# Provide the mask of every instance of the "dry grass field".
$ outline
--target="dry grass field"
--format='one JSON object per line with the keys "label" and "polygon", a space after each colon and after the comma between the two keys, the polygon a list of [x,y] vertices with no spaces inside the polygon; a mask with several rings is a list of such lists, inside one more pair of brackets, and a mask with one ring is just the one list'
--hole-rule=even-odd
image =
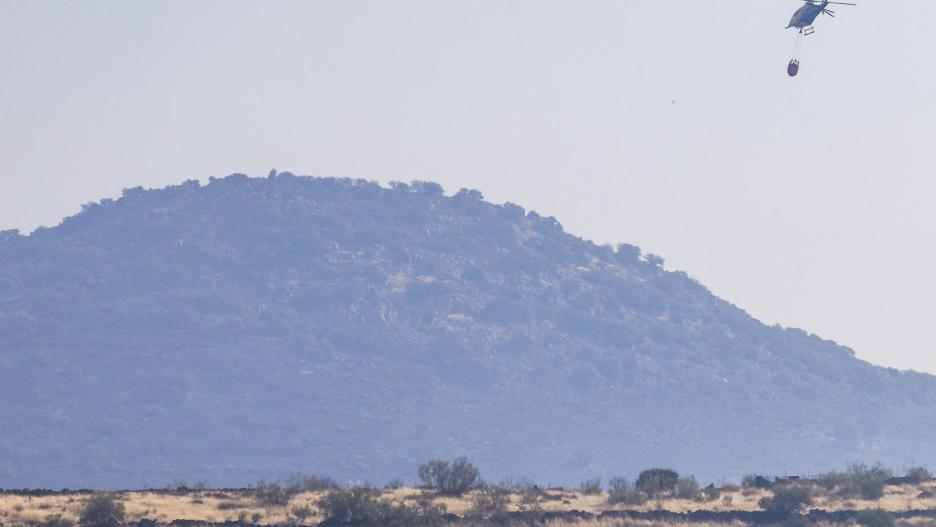
{"label": "dry grass field", "polygon": [[[182,519],[215,523],[237,521],[267,525],[314,525],[324,519],[316,504],[325,492],[302,492],[290,496],[287,505],[269,506],[261,503],[252,490],[229,491],[209,490],[177,492],[140,490],[119,493],[129,523],[149,518],[163,524]],[[577,490],[551,489],[537,492],[534,499],[521,493],[511,493],[508,510],[572,511],[577,510],[596,514],[612,510],[691,512],[698,510],[725,511],[757,511],[759,499],[773,495],[769,489],[733,488],[723,489],[719,498],[709,501],[670,498],[650,501],[642,505],[609,505],[607,493],[587,494]],[[76,522],[88,494],[33,496],[0,493],[0,523],[5,527],[33,527],[55,514]],[[883,498],[875,501],[837,498],[828,494],[816,494],[811,508],[833,511],[879,508],[894,512],[910,510],[936,510],[936,481],[917,485],[887,485]],[[546,524],[555,527],[580,525],[584,527],[605,527],[625,525],[659,527],[666,523],[615,519],[584,521],[553,521]],[[471,506],[473,493],[459,497],[433,496],[433,503],[444,504],[449,513],[463,516]],[[425,491],[417,488],[400,488],[392,490],[377,490],[380,499],[393,502],[414,501]],[[909,526],[936,525],[933,521],[916,518],[901,523]],[[300,521],[293,512],[302,507],[309,507],[309,515]],[[693,523],[694,526],[704,527],[704,523]]]}

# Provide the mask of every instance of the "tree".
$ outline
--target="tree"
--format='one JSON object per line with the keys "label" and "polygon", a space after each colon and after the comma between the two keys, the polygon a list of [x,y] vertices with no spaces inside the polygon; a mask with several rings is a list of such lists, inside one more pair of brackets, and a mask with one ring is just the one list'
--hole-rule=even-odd
{"label": "tree", "polygon": [[649,253],[644,256],[644,261],[654,267],[662,268],[664,264],[664,259],[660,256],[655,254]]}
{"label": "tree", "polygon": [[618,245],[616,253],[618,260],[625,263],[631,263],[638,262],[641,257],[641,250],[639,247],[629,244],[623,243]]}
{"label": "tree", "polygon": [[125,509],[123,504],[116,495],[108,493],[101,493],[93,495],[87,499],[79,516],[79,525],[82,527],[118,527],[124,523],[125,519]]}
{"label": "tree", "polygon": [[654,468],[642,471],[639,475],[635,487],[642,491],[652,498],[659,494],[670,493],[675,490],[679,477],[678,473],[669,469]]}
{"label": "tree", "polygon": [[414,192],[427,194],[433,196],[440,196],[444,195],[444,189],[440,184],[433,182],[417,180],[411,181],[411,191]]}
{"label": "tree", "polygon": [[450,466],[449,462],[442,460],[432,460],[419,466],[418,471],[419,479],[426,485],[437,490],[440,494],[456,496],[463,494],[474,487],[480,478],[480,472],[464,457],[459,457],[454,460]]}

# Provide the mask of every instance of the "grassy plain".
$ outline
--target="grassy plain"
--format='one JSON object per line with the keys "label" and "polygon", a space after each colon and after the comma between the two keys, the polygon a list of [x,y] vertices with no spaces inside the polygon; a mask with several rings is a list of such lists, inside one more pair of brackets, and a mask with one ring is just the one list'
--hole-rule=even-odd
{"label": "grassy plain", "polygon": [[[316,504],[325,492],[303,492],[290,496],[288,504],[273,506],[262,504],[252,490],[217,490],[163,491],[141,490],[118,493],[125,506],[128,523],[148,518],[166,524],[179,519],[195,520],[211,523],[237,520],[264,525],[302,524],[314,525],[324,519]],[[521,493],[511,493],[508,510],[583,511],[597,514],[605,511],[620,510],[689,512],[699,510],[724,511],[759,511],[758,500],[771,494],[770,490],[750,488],[726,488],[718,499],[707,501],[669,498],[649,501],[642,505],[608,504],[608,494],[586,494],[578,490],[550,489],[538,492],[533,500]],[[32,527],[55,514],[76,521],[88,494],[62,494],[39,496],[0,493],[0,522],[6,527]],[[812,508],[833,511],[880,508],[893,512],[912,510],[936,510],[936,482],[927,482],[919,485],[889,485],[879,500],[842,499],[829,494],[815,496]],[[661,526],[660,522],[649,522],[603,519],[586,521],[557,520],[545,524],[555,527],[580,525],[584,527],[608,527],[612,525]],[[433,502],[444,505],[448,512],[461,516],[467,512],[472,502],[472,493],[459,497],[435,496]],[[381,499],[395,502],[414,500],[424,491],[416,488],[378,490]],[[295,517],[294,511],[307,506],[311,513],[301,521]],[[907,525],[936,525],[936,522],[916,519],[903,522]],[[705,527],[703,523],[693,523],[699,527]]]}

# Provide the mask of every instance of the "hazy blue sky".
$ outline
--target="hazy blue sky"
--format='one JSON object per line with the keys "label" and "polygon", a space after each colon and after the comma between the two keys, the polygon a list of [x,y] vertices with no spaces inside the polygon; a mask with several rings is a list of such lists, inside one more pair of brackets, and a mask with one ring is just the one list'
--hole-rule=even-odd
{"label": "hazy blue sky", "polygon": [[477,188],[494,202],[512,201],[559,219],[568,231],[599,242],[629,242],[666,257],[669,269],[681,269],[763,321],[801,327],[854,348],[859,356],[879,364],[935,372],[936,261],[932,131],[936,118],[934,62],[936,2],[920,0],[865,1],[857,8],[839,6],[837,19],[823,17],[805,43],[799,78],[784,75],[795,35],[783,29],[799,0],[721,0],[712,2],[495,0],[225,2],[0,1],[0,228],[28,229],[57,223],[86,202],[117,195],[127,186],[153,187],[238,172],[264,176],[272,168],[306,174],[379,180],[435,179],[451,192],[461,187]]}

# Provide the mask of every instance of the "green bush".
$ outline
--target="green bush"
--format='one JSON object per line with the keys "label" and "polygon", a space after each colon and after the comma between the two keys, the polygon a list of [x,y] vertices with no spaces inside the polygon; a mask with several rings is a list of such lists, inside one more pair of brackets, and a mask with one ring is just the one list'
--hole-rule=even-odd
{"label": "green bush", "polygon": [[608,485],[609,492],[608,495],[608,501],[609,505],[621,503],[629,505],[641,505],[647,502],[648,498],[647,494],[632,487],[630,483],[627,479],[620,477],[614,477],[609,480]]}
{"label": "green bush", "polygon": [[519,481],[513,480],[509,480],[498,485],[501,488],[507,490],[509,494],[519,494],[518,510],[526,512],[542,512],[541,501],[546,494],[544,490],[537,485],[523,480]]}
{"label": "green bush", "polygon": [[659,495],[674,492],[680,475],[673,470],[656,468],[642,471],[639,475],[636,484],[636,489],[645,492],[651,499]]}
{"label": "green bush", "polygon": [[448,508],[443,504],[434,504],[431,494],[423,493],[417,499],[414,506],[410,510],[414,513],[410,521],[409,525],[429,527],[436,527],[444,524],[444,517]]}
{"label": "green bush", "polygon": [[675,494],[678,499],[696,499],[699,495],[700,487],[693,475],[686,478],[679,478],[676,483]]}
{"label": "green bush", "polygon": [[831,472],[823,474],[817,479],[817,483],[836,495],[845,498],[879,499],[883,494],[886,481],[893,476],[892,472],[879,464],[871,466],[860,464],[851,464],[845,472]]}
{"label": "green bush", "polygon": [[912,484],[919,484],[933,479],[932,475],[929,470],[924,467],[912,467],[907,470],[904,477]]}
{"label": "green bush", "polygon": [[631,489],[631,484],[626,478],[617,476],[609,479],[608,484],[608,500],[609,504],[613,504],[622,502],[624,497]]}
{"label": "green bush", "polygon": [[773,489],[773,496],[763,498],[759,500],[758,505],[767,512],[779,517],[787,517],[793,514],[797,514],[806,507],[812,504],[812,494],[811,489],[806,486],[800,485],[785,485],[776,487]]}
{"label": "green bush", "polygon": [[334,490],[339,487],[333,479],[327,477],[311,474],[295,473],[286,478],[284,485],[285,491],[289,494],[295,494],[301,492]]}
{"label": "green bush", "polygon": [[399,489],[405,486],[404,481],[398,478],[396,478],[387,482],[384,486],[384,488],[390,490],[394,490]]}
{"label": "green bush", "polygon": [[867,527],[894,527],[896,522],[893,514],[885,510],[878,508],[874,509],[865,509],[861,511],[856,515],[855,519],[858,524]]}
{"label": "green bush", "polygon": [[283,506],[288,505],[291,495],[292,494],[277,483],[268,483],[262,480],[256,484],[255,491],[255,496],[258,503],[264,506]]}
{"label": "green bush", "polygon": [[87,499],[79,515],[79,525],[82,527],[118,527],[124,523],[125,519],[125,509],[123,504],[115,494],[105,493],[102,493],[93,495]]}
{"label": "green bush", "polygon": [[846,483],[847,479],[846,474],[842,472],[833,471],[821,474],[815,479],[816,484],[822,487],[827,491],[832,492]]}
{"label": "green bush", "polygon": [[466,516],[472,519],[486,521],[496,523],[502,522],[506,517],[507,507],[510,502],[510,495],[508,490],[499,486],[484,486],[472,495],[472,502]]}
{"label": "green bush", "polygon": [[389,516],[389,508],[387,504],[376,499],[372,490],[363,488],[333,490],[318,500],[317,504],[326,520],[336,525],[380,525],[385,518]]}
{"label": "green bush", "polygon": [[602,481],[600,477],[596,477],[584,481],[580,484],[579,489],[580,492],[587,495],[592,495],[601,493],[602,489]]}
{"label": "green bush", "polygon": [[445,507],[433,504],[430,496],[421,495],[414,506],[409,506],[404,503],[393,504],[378,500],[373,490],[364,488],[333,490],[320,499],[317,503],[327,523],[334,525],[364,527],[439,527],[444,521]]}
{"label": "green bush", "polygon": [[715,487],[714,484],[710,484],[704,488],[700,490],[699,498],[703,501],[714,501],[721,497],[722,495],[721,489]]}
{"label": "green bush", "polygon": [[859,497],[863,499],[874,500],[881,498],[884,492],[884,488],[887,480],[892,477],[892,472],[879,464],[870,467],[863,464],[852,464],[848,468],[841,483],[835,492],[842,497],[851,498]]}
{"label": "green bush", "polygon": [[772,485],[768,479],[762,476],[755,474],[748,474],[743,476],[741,483],[741,487],[745,489],[766,488],[770,488]]}
{"label": "green bush", "polygon": [[476,486],[480,478],[480,472],[464,457],[459,457],[454,460],[450,466],[448,462],[443,460],[433,460],[419,466],[418,471],[419,479],[426,485],[437,490],[440,494],[456,496],[463,494]]}

